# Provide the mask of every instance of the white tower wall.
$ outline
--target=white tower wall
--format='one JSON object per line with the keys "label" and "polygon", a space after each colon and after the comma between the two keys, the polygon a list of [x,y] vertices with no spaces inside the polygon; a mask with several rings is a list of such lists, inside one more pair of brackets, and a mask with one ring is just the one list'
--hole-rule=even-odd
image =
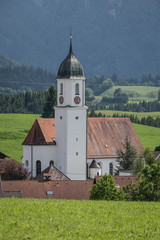
{"label": "white tower wall", "polygon": [[59,169],[72,180],[86,180],[86,135],[87,127],[86,129],[87,115],[87,107],[74,107],[62,108],[55,107],[55,134],[57,150],[57,168]]}

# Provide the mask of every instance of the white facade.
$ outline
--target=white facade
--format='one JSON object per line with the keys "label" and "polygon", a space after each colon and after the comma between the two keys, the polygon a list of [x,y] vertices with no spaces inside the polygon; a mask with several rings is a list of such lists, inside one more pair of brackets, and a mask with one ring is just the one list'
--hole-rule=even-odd
{"label": "white facade", "polygon": [[42,171],[48,167],[50,164],[52,160],[56,166],[56,158],[57,160],[56,154],[57,156],[56,149],[56,145],[23,145],[23,154],[22,163],[24,166],[29,172],[31,176],[31,177],[35,177],[37,175],[36,172],[36,162],[39,161],[40,161],[41,165],[41,171]]}
{"label": "white facade", "polygon": [[57,153],[57,161],[55,166],[60,170],[68,177],[73,180],[85,180],[86,178],[86,131],[87,111],[87,107],[77,107],[61,108],[55,107],[55,134]]}

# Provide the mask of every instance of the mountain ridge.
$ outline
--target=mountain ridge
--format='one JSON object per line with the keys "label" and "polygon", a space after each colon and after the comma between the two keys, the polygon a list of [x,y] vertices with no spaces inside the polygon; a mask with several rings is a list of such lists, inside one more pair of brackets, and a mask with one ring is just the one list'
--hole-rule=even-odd
{"label": "mountain ridge", "polygon": [[151,73],[155,75],[160,73],[160,37],[159,26],[160,18],[159,14],[160,4],[159,0],[136,0],[132,1],[120,0],[102,0],[101,2],[94,0],[83,0],[79,1],[71,0],[20,0],[8,1],[2,0],[0,12],[0,55],[4,55],[23,63],[37,67],[42,67],[57,73],[59,65],[67,55],[69,46],[69,28],[72,27],[73,31],[73,48],[75,55],[82,64],[87,76],[102,75],[109,76],[115,73],[119,76],[126,77],[139,77],[143,74]]}

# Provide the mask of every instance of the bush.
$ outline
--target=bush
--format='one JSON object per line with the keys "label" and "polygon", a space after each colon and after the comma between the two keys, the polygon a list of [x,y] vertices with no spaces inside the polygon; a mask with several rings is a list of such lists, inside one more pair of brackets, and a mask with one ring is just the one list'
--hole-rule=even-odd
{"label": "bush", "polygon": [[94,184],[91,190],[90,195],[90,200],[116,200],[114,201],[123,200],[124,198],[123,191],[116,188],[115,183],[111,175],[109,174],[110,175],[105,174],[103,177],[99,178],[96,184]]}

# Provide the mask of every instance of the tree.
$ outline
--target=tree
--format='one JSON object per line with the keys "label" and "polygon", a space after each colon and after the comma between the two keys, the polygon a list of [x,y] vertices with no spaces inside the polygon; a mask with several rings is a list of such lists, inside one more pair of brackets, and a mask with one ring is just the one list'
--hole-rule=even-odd
{"label": "tree", "polygon": [[2,177],[2,180],[23,180],[28,178],[29,176],[29,172],[25,169],[23,168],[22,164],[18,163],[16,160],[12,159],[4,159],[0,161],[0,173]]}
{"label": "tree", "polygon": [[56,104],[56,91],[53,85],[51,85],[48,91],[48,96],[47,94],[46,100],[43,107],[42,116],[44,118],[54,118],[54,107]]}
{"label": "tree", "polygon": [[111,175],[109,174],[110,175],[105,174],[105,175],[98,179],[97,183],[93,185],[93,186],[90,192],[90,200],[122,200],[123,198],[123,191],[119,190],[121,189],[116,188],[115,183]]}
{"label": "tree", "polygon": [[144,152],[145,163],[150,166],[155,163],[156,163],[155,157],[154,156],[151,151],[149,147],[147,147]]}
{"label": "tree", "polygon": [[118,149],[117,151],[118,159],[117,157],[117,162],[119,165],[117,167],[118,169],[123,168],[125,170],[131,170],[133,165],[133,163],[137,156],[137,152],[134,146],[131,145],[130,141],[129,141],[127,136],[126,135],[125,143],[123,145],[123,151],[122,149]]}
{"label": "tree", "polygon": [[146,165],[143,169],[140,175],[140,179],[138,185],[138,200],[145,201],[159,201],[160,199],[160,163],[154,164],[150,165],[152,166]]}

